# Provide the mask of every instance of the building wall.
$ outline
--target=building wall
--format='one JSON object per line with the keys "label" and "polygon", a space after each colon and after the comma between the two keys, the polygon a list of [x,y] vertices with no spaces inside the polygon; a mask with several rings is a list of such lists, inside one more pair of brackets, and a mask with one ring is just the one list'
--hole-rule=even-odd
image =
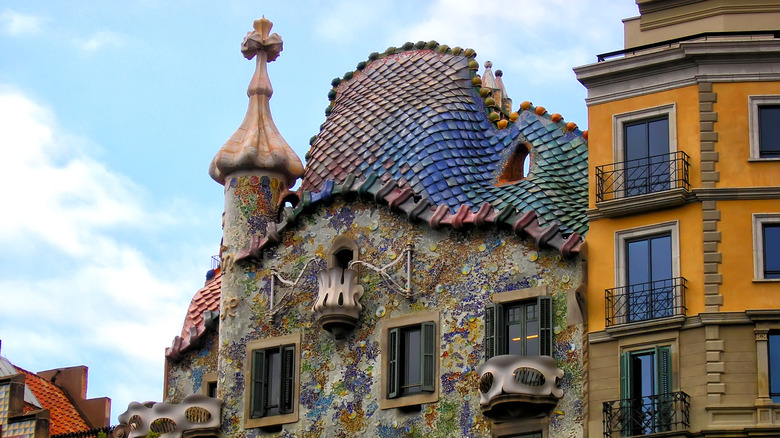
{"label": "building wall", "polygon": [[199,348],[194,348],[183,354],[182,358],[175,361],[166,358],[165,403],[179,403],[189,394],[206,394],[206,389],[204,385],[212,376],[216,380],[217,365],[218,335],[216,331],[210,331],[203,335],[203,341]]}
{"label": "building wall", "polygon": [[[750,162],[750,150],[749,95],[780,95],[780,82],[765,81],[763,82],[743,82],[713,83],[712,90],[717,96],[717,101],[713,106],[715,111],[718,115],[718,120],[714,124],[714,130],[719,134],[715,149],[720,156],[716,167],[721,177],[716,186],[720,188],[731,187],[757,187],[780,186],[780,161]],[[744,203],[745,208],[750,208],[750,203]]]}
{"label": "building wall", "polygon": [[[614,153],[614,142],[613,115],[623,114],[674,103],[676,110],[677,150],[686,152],[690,157],[690,163],[694,164],[700,162],[699,133],[699,89],[694,85],[625,99],[613,100],[607,103],[589,106],[588,113],[589,199],[589,208],[594,209],[596,200],[595,189],[597,187],[595,167],[615,162]],[[691,172],[691,186],[695,187],[700,185],[701,179],[697,172]],[[591,237],[592,227],[588,236],[589,245],[599,247]],[[591,226],[599,224],[592,221]]]}
{"label": "building wall", "polygon": [[[581,281],[579,259],[562,259],[556,251],[539,248],[507,230],[431,230],[427,225],[413,224],[384,207],[339,201],[303,216],[297,228],[283,233],[281,243],[263,252],[263,261],[224,267],[238,270],[238,276],[225,275],[223,282],[236,277],[239,296],[226,306],[223,294],[222,312],[230,311],[220,323],[218,396],[225,401],[222,425],[225,436],[260,436],[260,428],[245,428],[247,343],[257,340],[300,333],[300,373],[298,421],[284,425],[280,436],[441,436],[491,436],[491,423],[480,413],[477,366],[483,363],[484,311],[494,293],[544,286],[554,301],[554,357],[565,374],[561,385],[565,393],[549,419],[549,437],[583,437],[584,411],[582,325],[568,325],[567,299]],[[438,402],[422,404],[422,411],[406,413],[396,408],[380,409],[380,399],[385,389],[381,384],[380,365],[384,355],[379,325],[399,316],[432,311],[439,311]],[[360,247],[360,259],[381,267],[403,257],[407,242],[413,246],[412,287],[417,296],[406,300],[373,270],[360,266],[360,283],[366,291],[360,301],[363,307],[356,331],[343,341],[337,341],[317,324],[311,310],[317,295],[316,272],[322,270],[335,237],[344,235]],[[300,282],[294,289],[276,283],[274,294],[279,311],[270,314],[271,270],[277,270],[284,278],[294,280],[311,257],[317,257],[305,270]],[[403,259],[390,271],[397,282],[405,284]]]}

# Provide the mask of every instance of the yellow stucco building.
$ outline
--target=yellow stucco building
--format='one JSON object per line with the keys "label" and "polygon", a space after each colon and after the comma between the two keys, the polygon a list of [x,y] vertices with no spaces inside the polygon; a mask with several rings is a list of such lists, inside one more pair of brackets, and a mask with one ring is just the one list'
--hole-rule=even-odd
{"label": "yellow stucco building", "polygon": [[596,63],[575,68],[578,79],[588,89],[589,125],[589,232],[587,237],[588,381],[587,419],[590,436],[780,436],[780,0],[636,0],[641,16],[625,20],[625,49],[599,56]]}

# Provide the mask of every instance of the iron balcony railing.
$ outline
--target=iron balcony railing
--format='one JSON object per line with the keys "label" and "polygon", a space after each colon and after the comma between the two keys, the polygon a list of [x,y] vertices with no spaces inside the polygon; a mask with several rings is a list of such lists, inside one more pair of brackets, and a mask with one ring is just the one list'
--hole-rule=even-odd
{"label": "iron balcony railing", "polygon": [[605,290],[606,320],[607,327],[617,324],[655,319],[677,315],[684,315],[687,309],[685,304],[686,280],[683,276],[656,281],[629,285]]}
{"label": "iron balcony railing", "polygon": [[682,391],[638,398],[603,402],[603,438],[641,436],[666,432],[686,430],[690,425],[690,396]]}
{"label": "iron balcony railing", "polygon": [[604,165],[596,167],[596,180],[597,186],[596,197],[597,203],[607,200],[625,198],[645,194],[659,192],[675,188],[690,189],[689,176],[689,156],[681,151]]}

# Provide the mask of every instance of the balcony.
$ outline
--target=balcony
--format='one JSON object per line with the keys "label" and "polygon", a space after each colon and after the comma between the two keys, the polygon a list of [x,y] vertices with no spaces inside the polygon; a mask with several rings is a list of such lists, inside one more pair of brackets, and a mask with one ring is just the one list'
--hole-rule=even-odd
{"label": "balcony", "polygon": [[118,417],[121,427],[130,431],[126,438],[140,438],[145,437],[151,432],[171,438],[185,436],[219,436],[222,400],[198,394],[190,394],[177,404],[148,402],[143,404],[132,402],[128,405],[128,410]]}
{"label": "balcony", "polygon": [[330,332],[338,339],[343,339],[353,330],[357,324],[362,306],[359,301],[364,291],[363,287],[358,284],[357,273],[355,269],[343,269],[339,267],[334,267],[329,269],[321,271],[318,275],[319,294],[313,309],[315,317],[326,331]]}
{"label": "balcony", "polygon": [[683,276],[674,278],[614,288],[605,290],[605,303],[606,327],[620,324],[665,318],[680,315],[684,315],[687,309],[685,305],[686,280]]}
{"label": "balcony", "polygon": [[689,156],[681,151],[605,165],[596,167],[596,205],[600,213],[609,217],[680,205],[688,201],[690,197],[689,166]]}
{"label": "balcony", "polygon": [[686,430],[690,425],[690,396],[683,392],[674,392],[634,399],[622,399],[603,403],[603,438],[615,437],[642,436],[660,433]]}
{"label": "balcony", "polygon": [[534,356],[500,355],[491,358],[476,368],[479,375],[480,404],[482,412],[486,417],[501,421],[513,418],[524,418],[545,415],[554,407],[563,395],[563,390],[558,386],[564,374],[551,356]]}

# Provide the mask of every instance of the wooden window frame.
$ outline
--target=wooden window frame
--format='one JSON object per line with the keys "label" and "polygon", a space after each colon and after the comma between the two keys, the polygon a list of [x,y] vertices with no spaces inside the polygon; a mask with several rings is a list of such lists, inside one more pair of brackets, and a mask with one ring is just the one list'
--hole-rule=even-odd
{"label": "wooden window frame", "polygon": [[[297,422],[299,418],[300,360],[300,334],[284,336],[248,342],[246,348],[244,402],[244,428],[266,427]],[[260,369],[256,367],[258,360],[263,360],[262,366],[265,367],[265,357],[264,353],[273,349],[279,349],[282,354],[290,350],[293,361],[288,376],[279,376],[292,382],[289,391],[290,408],[279,414],[266,416],[261,412],[265,406],[257,397],[263,393],[258,391],[257,382],[258,373],[265,373]],[[283,386],[279,393],[284,393]]]}
{"label": "wooden window frame", "polygon": [[[382,321],[380,330],[381,336],[380,346],[382,354],[381,363],[381,381],[379,405],[381,409],[397,408],[437,402],[439,398],[439,358],[440,344],[439,335],[440,315],[438,311],[406,315]],[[398,382],[400,381],[398,363],[400,347],[400,342],[393,344],[392,333],[396,334],[396,341],[398,341],[402,328],[419,326],[421,330],[421,350],[426,351],[421,358],[421,376],[422,392],[408,395],[401,395]],[[425,349],[425,344],[432,348]]]}

